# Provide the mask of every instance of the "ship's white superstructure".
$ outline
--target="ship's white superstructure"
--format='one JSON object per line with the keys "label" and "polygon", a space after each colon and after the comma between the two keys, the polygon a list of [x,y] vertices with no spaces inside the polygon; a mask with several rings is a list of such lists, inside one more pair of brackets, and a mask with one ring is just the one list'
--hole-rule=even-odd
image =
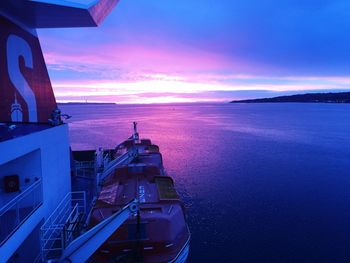
{"label": "ship's white superstructure", "polygon": [[[34,262],[35,258],[40,257],[40,228],[44,221],[52,212],[71,189],[68,129],[67,125],[62,125],[54,127],[40,124],[17,124],[11,131],[7,131],[18,137],[10,138],[0,143],[0,181],[4,181],[4,177],[13,175],[18,176],[19,182],[19,191],[13,192],[7,192],[3,185],[0,189],[0,220],[1,224],[0,229],[0,262],[5,262],[8,260],[15,262]],[[20,135],[22,129],[34,129],[32,133]],[[1,129],[9,129],[6,125]]]}
{"label": "ship's white superstructure", "polygon": [[[84,6],[81,1],[41,0],[0,0],[0,7],[0,263],[11,262],[21,262],[25,263],[45,261],[44,248],[51,247],[50,252],[55,252],[52,248],[56,245],[55,236],[60,222],[76,215],[72,213],[77,210],[81,214],[82,205],[76,208],[66,207],[65,204],[71,205],[71,155],[68,136],[68,126],[62,122],[61,118],[65,116],[58,110],[36,31],[36,28],[46,28],[96,26],[103,20],[119,0],[98,0],[90,1]],[[64,229],[66,235],[62,239],[71,238],[73,234],[69,233],[69,229]],[[62,242],[61,251],[68,242]],[[86,202],[84,193],[80,201]]]}

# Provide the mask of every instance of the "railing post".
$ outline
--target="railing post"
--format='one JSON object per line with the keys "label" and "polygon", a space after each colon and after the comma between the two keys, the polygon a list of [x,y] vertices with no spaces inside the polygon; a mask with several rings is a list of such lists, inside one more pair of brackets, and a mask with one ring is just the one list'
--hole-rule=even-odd
{"label": "railing post", "polygon": [[35,193],[35,192],[38,187],[38,185],[36,185],[34,191],[33,195],[32,193],[33,198],[32,196],[33,206],[33,210],[37,208],[37,197]]}
{"label": "railing post", "polygon": [[84,214],[86,215],[87,214],[86,207],[86,193],[84,190],[83,195],[83,204]]}
{"label": "railing post", "polygon": [[19,225],[20,221],[19,205],[19,202],[17,202],[16,205],[16,225]]}
{"label": "railing post", "polygon": [[42,229],[40,229],[40,236],[41,252],[41,261],[44,262],[45,262],[44,247],[44,241],[45,243],[44,238],[44,233]]}
{"label": "railing post", "polygon": [[66,226],[64,225],[62,230],[61,233],[61,245],[62,253],[66,246],[66,229],[65,231]]}

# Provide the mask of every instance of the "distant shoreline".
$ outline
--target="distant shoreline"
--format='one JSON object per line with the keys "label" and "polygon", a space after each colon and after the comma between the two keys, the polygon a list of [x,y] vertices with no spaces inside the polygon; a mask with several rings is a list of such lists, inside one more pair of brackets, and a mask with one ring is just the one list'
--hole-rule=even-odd
{"label": "distant shoreline", "polygon": [[116,103],[111,103],[95,102],[61,102],[56,104],[61,105],[116,105]]}
{"label": "distant shoreline", "polygon": [[281,96],[269,98],[252,99],[240,100],[234,100],[229,103],[293,103],[291,102],[298,103],[350,103],[350,92],[339,92],[337,93],[313,93],[299,94],[287,96]]}

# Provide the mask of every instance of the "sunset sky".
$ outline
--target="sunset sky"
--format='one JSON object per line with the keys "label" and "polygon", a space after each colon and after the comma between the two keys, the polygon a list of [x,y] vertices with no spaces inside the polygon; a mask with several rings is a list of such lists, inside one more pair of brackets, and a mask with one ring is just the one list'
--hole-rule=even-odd
{"label": "sunset sky", "polygon": [[350,86],[350,0],[221,0],[136,0],[122,0],[99,28],[49,29],[39,30],[39,35],[55,93],[58,101],[93,101],[127,103],[197,102],[212,101],[229,101],[233,99],[263,97],[314,91],[346,91]]}

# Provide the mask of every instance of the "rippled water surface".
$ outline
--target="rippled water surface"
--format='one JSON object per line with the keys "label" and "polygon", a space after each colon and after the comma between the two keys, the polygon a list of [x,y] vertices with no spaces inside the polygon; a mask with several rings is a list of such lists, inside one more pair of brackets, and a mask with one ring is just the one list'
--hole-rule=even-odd
{"label": "rippled water surface", "polygon": [[70,122],[70,138],[73,149],[93,149],[100,146],[112,148],[131,134],[132,121],[138,121],[140,137],[147,137],[160,146],[166,169],[175,180],[177,188],[186,204],[189,224],[192,233],[190,262],[350,262],[350,105],[332,104],[262,104],[138,105],[67,105],[61,106],[63,112],[74,115]]}

